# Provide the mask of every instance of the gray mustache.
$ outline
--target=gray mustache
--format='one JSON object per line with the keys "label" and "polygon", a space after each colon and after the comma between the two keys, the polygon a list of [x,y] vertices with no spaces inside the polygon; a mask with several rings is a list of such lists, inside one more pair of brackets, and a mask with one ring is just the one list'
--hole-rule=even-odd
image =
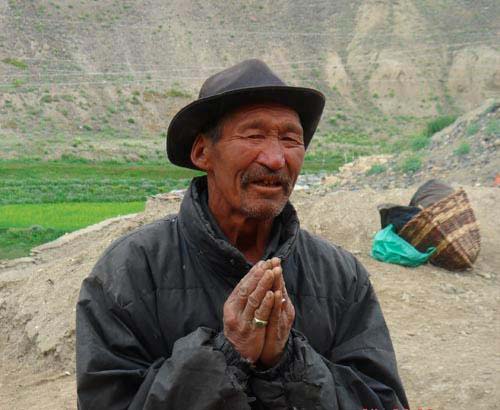
{"label": "gray mustache", "polygon": [[266,169],[260,168],[253,170],[248,170],[242,177],[242,184],[244,187],[249,185],[250,183],[257,182],[263,179],[267,179],[272,181],[274,183],[278,183],[286,189],[287,193],[291,188],[292,181],[288,174],[283,171],[278,171],[274,172]]}

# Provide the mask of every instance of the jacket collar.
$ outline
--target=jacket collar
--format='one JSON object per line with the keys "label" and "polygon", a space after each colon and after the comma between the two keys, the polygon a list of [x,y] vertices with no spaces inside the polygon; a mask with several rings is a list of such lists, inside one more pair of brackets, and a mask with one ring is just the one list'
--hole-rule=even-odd
{"label": "jacket collar", "polygon": [[[179,220],[182,232],[193,247],[197,250],[199,255],[209,260],[213,268],[220,272],[239,278],[243,277],[252,266],[240,251],[229,243],[212,216],[206,202],[207,182],[206,176],[202,176],[193,179],[182,202],[179,214]],[[277,256],[284,261],[290,254],[294,247],[299,231],[299,221],[295,209],[288,201],[282,212],[275,220],[268,248],[271,252],[267,257]]]}

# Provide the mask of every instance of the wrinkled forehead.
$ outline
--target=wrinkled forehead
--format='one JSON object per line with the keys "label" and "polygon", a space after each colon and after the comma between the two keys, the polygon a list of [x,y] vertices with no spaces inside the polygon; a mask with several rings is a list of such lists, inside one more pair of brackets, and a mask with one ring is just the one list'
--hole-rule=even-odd
{"label": "wrinkled forehead", "polygon": [[302,132],[302,127],[299,115],[295,110],[287,106],[275,103],[258,103],[256,104],[250,104],[239,107],[225,115],[221,120],[221,124],[225,129],[229,128],[234,129],[252,127],[260,127],[285,126],[288,128],[296,128],[298,132]]}

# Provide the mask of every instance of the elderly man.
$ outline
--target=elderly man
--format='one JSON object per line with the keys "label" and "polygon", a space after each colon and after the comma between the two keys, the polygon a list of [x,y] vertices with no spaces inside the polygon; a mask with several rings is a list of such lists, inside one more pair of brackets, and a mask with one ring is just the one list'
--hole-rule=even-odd
{"label": "elderly man", "polygon": [[295,211],[288,200],[303,163],[305,150],[314,133],[324,107],[324,95],[312,89],[286,86],[262,61],[250,59],[210,77],[203,85],[198,99],[181,110],[170,123],[166,150],[172,163],[205,171],[207,176],[193,179],[178,213],[134,231],[110,245],[83,284],[77,308],[77,384],[79,409],[403,409],[408,405],[399,376],[389,333],[366,271],[350,253],[300,229]]}

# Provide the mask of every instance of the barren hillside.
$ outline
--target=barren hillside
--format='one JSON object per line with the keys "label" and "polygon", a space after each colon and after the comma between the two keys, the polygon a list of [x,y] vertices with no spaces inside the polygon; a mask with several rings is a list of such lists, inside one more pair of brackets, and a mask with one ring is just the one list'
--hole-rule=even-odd
{"label": "barren hillside", "polygon": [[[243,1],[224,2],[208,1],[86,1],[50,0],[26,1],[0,0],[0,157],[14,158],[23,155],[55,159],[65,153],[96,158],[123,157],[131,159],[163,157],[163,133],[173,113],[195,96],[203,79],[222,68],[249,57],[261,57],[290,83],[316,87],[327,95],[328,101],[319,136],[332,132],[340,135],[361,134],[384,141],[420,128],[425,119],[444,114],[459,114],[478,106],[486,99],[500,95],[500,54],[498,49],[500,4],[493,0],[464,1],[438,0],[348,0],[297,2],[280,0],[271,2]],[[313,148],[322,140],[318,137]]]}

